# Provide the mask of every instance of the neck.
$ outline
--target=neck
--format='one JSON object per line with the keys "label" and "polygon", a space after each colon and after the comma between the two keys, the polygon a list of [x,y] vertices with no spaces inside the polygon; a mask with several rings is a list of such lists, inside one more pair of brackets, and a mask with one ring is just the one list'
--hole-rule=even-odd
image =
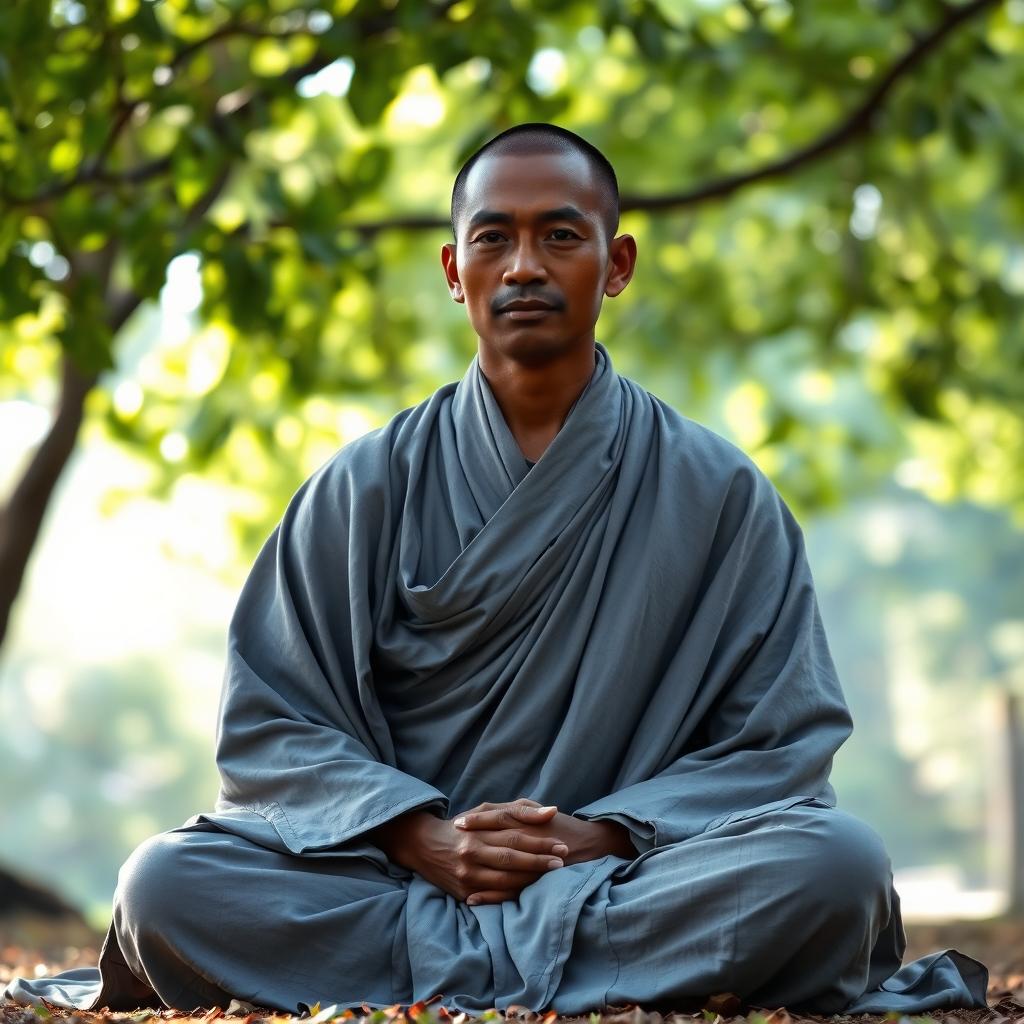
{"label": "neck", "polygon": [[595,369],[595,348],[592,340],[542,364],[525,364],[480,346],[479,359],[480,368],[489,384],[506,422],[523,455],[532,461],[539,459],[560,429],[570,409],[587,385]]}

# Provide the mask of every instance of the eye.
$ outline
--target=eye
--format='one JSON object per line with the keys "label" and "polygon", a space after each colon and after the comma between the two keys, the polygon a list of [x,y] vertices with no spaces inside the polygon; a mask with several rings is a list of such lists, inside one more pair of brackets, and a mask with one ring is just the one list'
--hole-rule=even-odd
{"label": "eye", "polygon": [[579,235],[570,229],[566,228],[555,228],[550,232],[553,239],[557,241],[568,241],[576,239],[579,239]]}
{"label": "eye", "polygon": [[481,242],[486,244],[500,242],[503,238],[500,232],[494,230],[490,230],[482,233],[473,240],[475,242]]}

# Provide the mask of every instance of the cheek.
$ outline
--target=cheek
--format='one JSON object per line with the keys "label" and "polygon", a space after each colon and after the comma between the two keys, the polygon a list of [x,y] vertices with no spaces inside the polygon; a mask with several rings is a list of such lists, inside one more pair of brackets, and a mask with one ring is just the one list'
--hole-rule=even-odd
{"label": "cheek", "polygon": [[604,266],[598,262],[594,261],[574,268],[571,274],[565,280],[566,287],[571,293],[577,304],[584,308],[599,303],[604,294],[605,272]]}
{"label": "cheek", "polygon": [[459,276],[462,284],[466,309],[475,320],[488,314],[493,290],[488,283],[487,276],[481,273],[480,266],[466,266],[464,273]]}
{"label": "cheek", "polygon": [[468,261],[465,265],[459,268],[459,275],[468,301],[477,302],[481,300],[481,296],[487,291],[486,282],[486,271],[475,261]]}

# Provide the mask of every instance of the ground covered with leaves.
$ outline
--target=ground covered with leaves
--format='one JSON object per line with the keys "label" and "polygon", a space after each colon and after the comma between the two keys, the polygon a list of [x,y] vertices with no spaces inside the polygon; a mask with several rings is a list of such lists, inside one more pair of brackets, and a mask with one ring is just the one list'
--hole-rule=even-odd
{"label": "ground covered with leaves", "polygon": [[[311,1013],[298,1018],[235,1000],[227,1009],[199,1007],[192,1011],[143,1009],[133,1013],[68,1011],[55,1007],[29,1009],[6,1002],[0,1003],[0,1024],[159,1024],[164,1020],[194,1020],[203,1024],[319,1024],[352,1020],[354,1024],[474,1024],[478,1022],[513,1022],[517,1024],[812,1024],[966,1024],[1024,1024],[1024,920],[998,920],[909,927],[906,961],[937,949],[955,948],[984,962],[990,967],[989,1009],[937,1013],[932,1016],[908,1017],[899,1014],[817,1017],[789,1013],[786,1009],[745,1007],[727,993],[708,1000],[704,1007],[692,1012],[655,1012],[638,1006],[608,1007],[604,1013],[578,1017],[560,1017],[553,1012],[539,1014],[522,1007],[487,1011],[477,1016],[449,1013],[438,998],[409,1007],[396,1006],[376,1011],[366,1006],[357,1011],[313,1004]],[[23,924],[0,922],[0,988],[13,977],[44,977],[72,967],[96,965],[98,957],[98,938],[83,929],[51,935]]]}

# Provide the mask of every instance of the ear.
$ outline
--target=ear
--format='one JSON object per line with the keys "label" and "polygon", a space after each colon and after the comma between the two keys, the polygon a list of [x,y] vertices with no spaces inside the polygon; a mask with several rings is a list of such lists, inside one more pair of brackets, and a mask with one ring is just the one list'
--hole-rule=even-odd
{"label": "ear", "polygon": [[465,303],[465,297],[461,282],[458,274],[455,243],[445,243],[441,250],[441,260],[450,293],[454,301],[461,303]]}
{"label": "ear", "polygon": [[609,246],[609,267],[604,290],[604,294],[610,297],[615,297],[625,289],[632,277],[635,267],[637,255],[637,247],[634,237],[628,234],[623,234],[613,239]]}

